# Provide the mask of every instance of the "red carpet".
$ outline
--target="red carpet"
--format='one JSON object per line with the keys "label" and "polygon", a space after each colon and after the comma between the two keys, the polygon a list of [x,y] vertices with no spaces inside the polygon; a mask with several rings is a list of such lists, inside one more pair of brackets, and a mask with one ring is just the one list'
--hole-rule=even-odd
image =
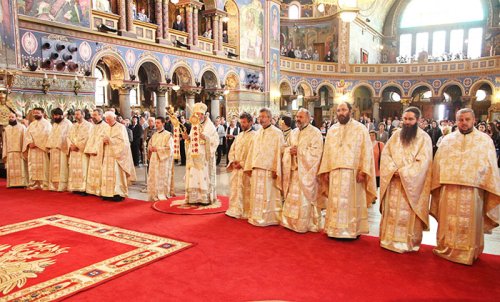
{"label": "red carpet", "polygon": [[305,301],[450,301],[497,301],[500,296],[500,256],[484,255],[471,267],[452,263],[433,255],[429,246],[425,246],[417,253],[399,255],[378,247],[378,238],[363,236],[358,240],[351,242],[328,239],[324,234],[297,234],[280,227],[259,228],[224,215],[165,215],[151,209],[150,203],[131,200],[119,203],[106,202],[94,197],[81,197],[66,193],[36,192],[19,189],[6,190],[2,185],[0,189],[0,224],[5,225],[58,213],[137,231],[196,242],[196,246],[174,256],[151,264],[71,297],[69,301],[111,301],[125,299],[136,301],[232,301],[271,300]]}
{"label": "red carpet", "polygon": [[170,214],[193,215],[200,215],[209,214],[224,213],[228,209],[229,205],[229,197],[217,195],[218,202],[211,205],[204,206],[200,205],[188,205],[184,203],[185,196],[181,195],[167,200],[159,201],[153,203],[152,208],[160,212]]}
{"label": "red carpet", "polygon": [[41,218],[0,227],[0,300],[12,301],[16,300],[27,301],[31,297],[47,300],[63,298],[116,277],[180,251],[192,245],[191,244],[167,238],[151,235],[91,222],[62,215],[52,215]]}

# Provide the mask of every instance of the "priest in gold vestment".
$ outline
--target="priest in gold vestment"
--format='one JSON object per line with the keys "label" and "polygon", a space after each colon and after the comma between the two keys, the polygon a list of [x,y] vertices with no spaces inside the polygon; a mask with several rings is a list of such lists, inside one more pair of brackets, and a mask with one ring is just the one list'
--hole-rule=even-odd
{"label": "priest in gold vestment", "polygon": [[382,152],[380,174],[381,183],[380,190],[380,197],[381,203],[380,208],[382,215],[380,226],[380,245],[384,248],[400,253],[418,250],[422,239],[422,231],[428,229],[429,223],[429,209],[432,163],[432,141],[429,135],[418,127],[418,121],[421,116],[420,110],[415,107],[409,107],[404,112],[402,118],[403,128],[394,133],[384,147]]}
{"label": "priest in gold vestment", "polygon": [[69,146],[67,142],[67,139],[69,132],[73,125],[69,120],[65,118],[62,109],[58,108],[52,109],[52,116],[54,122],[45,147],[49,150],[50,163],[49,174],[49,190],[62,192],[67,190],[68,174],[68,166]]}
{"label": "priest in gold vestment", "polygon": [[342,238],[356,238],[361,234],[369,233],[368,224],[368,213],[367,208],[376,197],[375,171],[373,149],[367,128],[362,124],[351,118],[352,108],[351,104],[345,102],[338,105],[337,112],[338,123],[332,126],[327,133],[321,165],[318,173],[322,184],[321,192],[327,192],[328,200],[326,206],[326,217],[324,231],[329,237]]}
{"label": "priest in gold vestment", "polygon": [[285,142],[283,132],[279,129],[271,124],[272,114],[268,108],[262,108],[259,113],[260,122],[261,128],[255,133],[252,147],[245,163],[244,171],[251,176],[251,187],[250,214],[248,222],[256,226],[261,226],[278,225],[281,220],[281,215],[283,198],[282,195],[282,156],[285,146]]}
{"label": "priest in gold vestment", "polygon": [[432,251],[437,255],[448,260],[462,264],[471,265],[482,253],[484,245],[484,232],[488,233],[500,224],[500,178],[495,149],[492,139],[486,134],[474,129],[475,116],[471,108],[460,109],[456,114],[458,130],[444,137],[434,159],[432,175],[432,193],[431,214],[438,220],[437,247]]}
{"label": "priest in gold vestment", "polygon": [[131,181],[135,181],[136,175],[128,135],[125,126],[117,122],[115,113],[108,111],[104,114],[106,123],[110,126],[102,141],[104,145],[102,170],[101,179],[101,195],[104,200],[113,201],[121,201],[128,196],[128,186]]}
{"label": "priest in gold vestment", "polygon": [[151,137],[148,144],[148,152],[150,156],[148,171],[148,178],[147,185],[148,197],[150,201],[165,200],[170,196],[170,187],[172,179],[171,177],[173,161],[174,146],[172,134],[164,128],[165,126],[165,117],[157,117],[155,121],[156,132]]}
{"label": "priest in gold vestment", "polygon": [[26,133],[26,127],[22,124],[18,122],[15,113],[9,113],[9,125],[4,128],[4,132],[2,136],[3,142],[2,155],[2,159],[5,164],[7,172],[7,187],[26,187],[28,184],[28,169],[25,157],[25,152],[23,155],[23,144]]}
{"label": "priest in gold vestment", "polygon": [[86,193],[98,196],[101,196],[101,178],[103,162],[104,148],[103,140],[105,136],[110,131],[110,127],[103,119],[103,111],[99,108],[95,108],[92,113],[92,120],[93,124],[90,135],[84,150],[84,153],[89,156],[89,160],[85,191]]}
{"label": "priest in gold vestment", "polygon": [[229,162],[226,171],[231,172],[230,185],[230,194],[229,207],[225,214],[235,218],[241,218],[248,219],[250,208],[251,182],[251,177],[244,172],[243,169],[247,160],[249,151],[252,145],[255,132],[252,128],[253,118],[249,113],[243,112],[240,116],[240,123],[241,131],[236,137],[232,145],[228,156]]}
{"label": "priest in gold vestment", "polygon": [[188,204],[199,204],[206,205],[215,203],[217,199],[215,187],[216,185],[216,165],[215,156],[217,148],[219,144],[219,137],[213,123],[205,114],[207,107],[204,103],[198,102],[193,107],[193,115],[191,118],[191,130],[189,134],[183,133],[183,137],[185,141],[186,155],[185,196],[185,202]]}
{"label": "priest in gold vestment", "polygon": [[48,183],[49,179],[49,160],[48,151],[46,148],[46,143],[50,132],[52,128],[52,126],[49,121],[44,118],[44,109],[39,107],[33,109],[32,112],[34,119],[28,127],[23,147],[23,151],[28,151],[28,163],[29,185],[28,189],[40,189],[47,190],[49,187]]}
{"label": "priest in gold vestment", "polygon": [[291,131],[289,138],[289,145],[285,149],[282,160],[283,164],[283,189],[285,201],[283,207],[282,219],[281,225],[297,232],[303,233],[308,231],[317,232],[322,229],[322,217],[321,213],[322,207],[318,193],[318,185],[317,174],[321,160],[323,149],[323,138],[321,132],[315,127],[310,124],[311,116],[308,110],[302,108],[297,112],[296,119],[297,128]]}
{"label": "priest in gold vestment", "polygon": [[84,113],[78,108],[75,112],[75,120],[76,122],[71,129],[68,136],[67,141],[70,150],[69,157],[68,191],[74,192],[83,195],[85,194],[87,176],[87,172],[89,160],[89,155],[84,153],[84,151],[92,129],[92,124],[84,119]]}

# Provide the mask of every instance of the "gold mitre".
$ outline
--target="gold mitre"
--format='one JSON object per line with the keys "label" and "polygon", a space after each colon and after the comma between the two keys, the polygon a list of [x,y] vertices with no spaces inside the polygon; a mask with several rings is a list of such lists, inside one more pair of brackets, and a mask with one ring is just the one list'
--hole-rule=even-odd
{"label": "gold mitre", "polygon": [[193,107],[193,113],[198,113],[205,114],[206,110],[207,112],[207,107],[204,103],[200,102],[196,103],[195,103]]}

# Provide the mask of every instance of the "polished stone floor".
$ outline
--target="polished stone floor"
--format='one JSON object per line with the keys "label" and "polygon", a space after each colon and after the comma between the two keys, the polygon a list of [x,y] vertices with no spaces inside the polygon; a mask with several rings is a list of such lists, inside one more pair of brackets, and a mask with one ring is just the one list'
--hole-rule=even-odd
{"label": "polished stone floor", "polygon": [[[141,200],[147,200],[147,194],[140,191],[145,187],[146,172],[144,167],[138,167],[136,169],[138,181],[130,188],[128,197]],[[494,229],[492,234],[486,234],[484,252],[489,254],[500,255],[500,226],[499,228]],[[226,172],[223,161],[217,169],[217,194],[229,196],[229,187],[230,173]],[[379,227],[381,216],[379,210],[379,203],[378,202],[369,209],[369,220],[370,236],[379,237]],[[175,193],[178,195],[184,195],[184,182],[185,166],[175,166],[174,170],[175,188]],[[437,223],[435,219],[431,217],[430,220],[430,231],[423,234],[423,244],[436,246],[436,241]]]}

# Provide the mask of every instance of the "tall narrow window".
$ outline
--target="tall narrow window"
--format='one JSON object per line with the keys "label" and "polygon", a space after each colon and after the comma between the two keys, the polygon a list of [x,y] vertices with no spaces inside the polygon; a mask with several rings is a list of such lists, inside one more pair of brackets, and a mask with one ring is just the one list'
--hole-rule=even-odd
{"label": "tall narrow window", "polygon": [[411,56],[412,36],[411,34],[402,34],[400,37],[400,56]]}
{"label": "tall narrow window", "polygon": [[130,96],[129,94],[130,102],[130,106],[137,106],[138,104],[138,95],[137,90],[139,89],[133,89],[131,90],[130,91]]}
{"label": "tall narrow window", "polygon": [[463,46],[464,40],[463,42],[464,31],[461,29],[457,30],[452,30],[450,36],[450,53],[455,54],[462,53],[463,51]]}
{"label": "tall narrow window", "polygon": [[467,54],[468,57],[473,59],[481,56],[483,29],[481,28],[470,28],[469,31],[468,37]]}
{"label": "tall narrow window", "polygon": [[435,56],[440,56],[444,54],[445,53],[446,35],[446,31],[436,31],[433,33],[432,46],[432,55]]}
{"label": "tall narrow window", "polygon": [[423,33],[417,33],[416,36],[416,48],[415,50],[417,56],[420,52],[424,51],[428,52],[428,47],[429,33],[425,32],[421,32]]}
{"label": "tall narrow window", "polygon": [[102,106],[106,104],[107,103],[107,99],[106,94],[108,82],[105,76],[105,73],[99,68],[95,68],[94,73],[95,78],[96,76],[96,81],[95,100],[96,106]]}
{"label": "tall narrow window", "polygon": [[291,4],[289,7],[289,18],[292,19],[299,19],[300,17],[300,9],[298,5],[296,4]]}

